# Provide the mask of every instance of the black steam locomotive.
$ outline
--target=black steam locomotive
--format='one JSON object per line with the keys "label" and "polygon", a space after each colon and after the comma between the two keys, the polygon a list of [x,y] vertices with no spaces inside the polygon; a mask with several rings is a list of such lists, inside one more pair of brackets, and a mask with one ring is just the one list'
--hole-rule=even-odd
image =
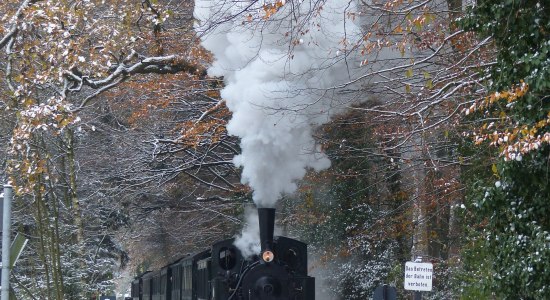
{"label": "black steam locomotive", "polygon": [[148,272],[138,277],[132,282],[131,295],[133,300],[315,300],[315,279],[307,275],[307,245],[297,240],[281,236],[274,237],[274,229],[275,209],[267,208],[258,208],[260,228],[261,250],[261,255],[247,259],[243,258],[239,250],[233,245],[234,239],[223,240],[213,245],[207,250],[181,259],[155,272]]}

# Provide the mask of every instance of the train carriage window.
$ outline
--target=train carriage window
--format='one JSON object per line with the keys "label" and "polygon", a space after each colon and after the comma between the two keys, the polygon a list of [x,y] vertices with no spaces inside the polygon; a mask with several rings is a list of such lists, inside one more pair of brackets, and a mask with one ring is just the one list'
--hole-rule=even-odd
{"label": "train carriage window", "polygon": [[184,267],[183,270],[182,275],[181,277],[183,290],[187,291],[187,267]]}
{"label": "train carriage window", "polygon": [[187,272],[188,274],[188,268],[186,265],[184,268],[183,275],[182,280],[183,278],[183,288],[184,290],[188,290],[188,286],[187,282],[189,274],[188,276]]}
{"label": "train carriage window", "polygon": [[172,274],[173,274],[172,278],[171,279],[173,282],[172,286],[172,290],[178,291],[179,290],[181,286],[181,282],[180,278],[181,274],[181,269],[178,265],[177,267],[175,267]]}
{"label": "train carriage window", "polygon": [[185,280],[187,277],[187,268],[184,266],[183,265],[181,272],[181,289],[185,291],[186,289],[187,291],[187,283],[186,285]]}
{"label": "train carriage window", "polygon": [[190,267],[186,266],[184,269],[183,276],[183,289],[185,290],[189,290],[188,285],[188,279],[189,277],[188,272],[188,268]]}
{"label": "train carriage window", "polygon": [[151,291],[151,280],[149,279],[144,279],[143,286],[143,292],[142,297],[143,295],[143,299],[150,299]]}
{"label": "train carriage window", "polygon": [[230,248],[226,247],[222,247],[219,252],[219,263],[221,268],[225,270],[229,270],[233,268],[235,266],[236,262],[236,257],[237,257],[235,248],[230,247]]}
{"label": "train carriage window", "polygon": [[192,288],[192,266],[190,265],[184,267],[183,278],[183,290],[188,291],[190,291]]}
{"label": "train carriage window", "polygon": [[192,284],[193,280],[192,273],[192,266],[189,266],[188,270],[187,279],[187,286],[188,290],[192,290]]}

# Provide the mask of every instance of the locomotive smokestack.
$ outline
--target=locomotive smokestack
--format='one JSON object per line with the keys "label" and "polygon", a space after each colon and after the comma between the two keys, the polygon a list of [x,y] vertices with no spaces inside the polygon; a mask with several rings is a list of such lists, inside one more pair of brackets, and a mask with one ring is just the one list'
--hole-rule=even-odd
{"label": "locomotive smokestack", "polygon": [[274,225],[275,221],[275,208],[258,208],[258,216],[260,232],[261,252],[262,254],[269,250],[272,251],[273,249]]}

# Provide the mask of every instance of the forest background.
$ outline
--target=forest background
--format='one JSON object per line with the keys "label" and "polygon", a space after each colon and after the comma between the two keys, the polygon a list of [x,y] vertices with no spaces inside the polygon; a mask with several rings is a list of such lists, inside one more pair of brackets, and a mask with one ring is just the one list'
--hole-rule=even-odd
{"label": "forest background", "polygon": [[[341,35],[335,57],[349,65],[356,77],[335,87],[322,87],[324,93],[333,92],[338,113],[312,131],[315,141],[331,161],[331,168],[318,172],[309,171],[295,193],[284,195],[278,205],[278,221],[286,234],[309,242],[311,272],[316,276],[320,292],[330,299],[366,299],[378,284],[396,285],[400,300],[410,295],[402,289],[404,263],[418,256],[434,264],[434,291],[424,294],[425,299],[540,299],[548,295],[550,278],[549,96],[550,5],[543,1],[369,0],[353,2],[344,18],[357,24],[359,36]],[[2,179],[15,187],[12,228],[30,240],[12,275],[13,290],[19,299],[85,299],[126,289],[129,280],[141,271],[158,267],[240,231],[246,206],[252,204],[252,189],[241,182],[241,171],[232,161],[241,151],[240,139],[228,134],[226,126],[233,115],[220,95],[228,79],[209,75],[207,69],[216,58],[202,47],[192,1],[146,0],[26,0],[1,2],[0,53],[0,162]],[[299,47],[316,47],[323,43],[307,40],[310,24],[322,24],[316,21],[330,1],[252,1],[236,14],[219,19],[213,26],[236,20],[259,29],[275,22],[295,24],[279,38],[288,49],[289,62]],[[323,68],[312,68],[303,74],[323,73]]]}

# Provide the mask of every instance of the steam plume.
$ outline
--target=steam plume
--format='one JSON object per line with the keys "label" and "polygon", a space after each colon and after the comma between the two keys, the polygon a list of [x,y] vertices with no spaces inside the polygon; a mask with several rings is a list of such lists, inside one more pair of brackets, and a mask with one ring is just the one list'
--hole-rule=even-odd
{"label": "steam plume", "polygon": [[[234,243],[241,252],[244,257],[250,257],[259,254],[261,249],[259,228],[258,215],[257,210],[253,207],[246,207],[245,212],[245,218],[246,224],[242,231],[240,235],[237,236]],[[281,228],[276,225],[275,230],[275,235],[281,234]]]}
{"label": "steam plume", "polygon": [[202,45],[214,54],[215,59],[208,73],[213,76],[224,76],[226,86],[221,93],[233,115],[227,127],[230,134],[241,137],[242,154],[234,158],[234,164],[243,168],[241,181],[253,188],[253,197],[257,207],[273,207],[281,194],[295,192],[296,182],[304,176],[308,168],[320,170],[330,167],[330,163],[312,137],[313,128],[329,121],[331,114],[338,112],[339,90],[332,88],[350,80],[353,72],[345,59],[347,53],[345,37],[352,41],[360,33],[358,27],[348,15],[356,11],[353,2],[338,0],[328,0],[324,2],[296,1],[286,3],[275,13],[264,19],[267,7],[255,1],[217,0],[196,0],[194,17],[201,23],[196,28],[202,35]]}
{"label": "steam plume", "polygon": [[259,254],[261,249],[259,233],[259,228],[258,215],[256,210],[248,207],[245,211],[245,218],[246,224],[242,231],[242,233],[236,237],[234,244],[240,250],[243,257],[250,257]]}
{"label": "steam plume", "polygon": [[[317,1],[289,1],[271,15],[266,15],[269,7],[254,1],[220,0],[196,0],[194,16],[200,23],[195,28],[202,36],[202,45],[214,54],[214,62],[208,71],[211,76],[224,76],[225,86],[221,93],[233,115],[227,127],[230,134],[240,137],[242,154],[234,158],[234,163],[242,168],[242,182],[253,188],[253,199],[258,207],[274,207],[277,200],[283,193],[293,193],[297,188],[296,181],[302,179],[309,167],[318,171],[330,167],[330,162],[312,136],[315,127],[330,120],[331,115],[339,112],[345,99],[342,86],[354,78],[354,70],[349,68],[358,65],[350,61],[348,44],[361,37],[359,28],[349,16],[355,12],[354,1],[335,0]],[[256,212],[247,211],[247,225],[235,243],[245,257],[258,254],[260,248],[257,216]]]}

